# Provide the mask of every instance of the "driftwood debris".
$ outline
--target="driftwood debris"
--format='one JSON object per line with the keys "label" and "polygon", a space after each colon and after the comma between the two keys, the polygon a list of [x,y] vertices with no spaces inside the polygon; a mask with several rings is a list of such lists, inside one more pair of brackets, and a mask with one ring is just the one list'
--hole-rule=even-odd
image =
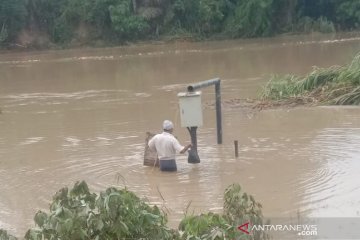
{"label": "driftwood debris", "polygon": [[148,143],[150,139],[154,136],[155,136],[155,134],[148,132],[146,134],[145,144],[144,157],[144,163],[142,163],[146,166],[154,166],[159,167],[159,162],[158,157],[156,151],[153,151],[149,148]]}

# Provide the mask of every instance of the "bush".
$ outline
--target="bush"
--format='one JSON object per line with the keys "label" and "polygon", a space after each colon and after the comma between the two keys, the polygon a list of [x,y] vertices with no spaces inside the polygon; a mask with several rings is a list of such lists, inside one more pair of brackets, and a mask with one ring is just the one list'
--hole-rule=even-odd
{"label": "bush", "polygon": [[0,229],[0,240],[17,240],[17,238],[7,233],[7,231]]}
{"label": "bush", "polygon": [[343,28],[350,29],[358,29],[360,26],[360,1],[346,0],[344,1],[339,1],[339,5],[336,9],[336,20],[341,24]]}
{"label": "bush", "polygon": [[263,225],[263,217],[261,209],[262,208],[261,204],[255,201],[254,197],[243,192],[239,184],[232,184],[225,190],[224,199],[224,210],[223,214],[216,214],[212,213],[202,214],[198,216],[192,216],[194,215],[187,216],[182,220],[179,226],[179,230],[181,230],[182,239],[213,239],[245,239],[252,240],[269,239],[268,235],[261,231],[254,232],[250,235],[245,235],[236,228],[246,222],[250,222],[254,225]]}
{"label": "bush", "polygon": [[109,7],[111,21],[112,23],[112,27],[116,33],[118,33],[120,39],[136,39],[142,37],[144,37],[149,29],[149,26],[144,18],[133,14],[131,10],[132,5],[130,0],[122,0],[121,2],[114,6],[113,5]]}
{"label": "bush", "polygon": [[16,37],[18,32],[25,26],[27,14],[26,7],[26,0],[1,0],[0,3],[0,44],[6,41],[8,42],[14,40]]}
{"label": "bush", "polygon": [[267,36],[271,35],[272,30],[272,23],[273,19],[272,16],[273,0],[250,0],[248,1],[237,1],[237,2],[232,13],[230,13],[225,25],[226,32],[229,36],[234,37],[250,37]]}
{"label": "bush", "polygon": [[8,36],[8,32],[6,26],[5,28],[5,24],[3,24],[0,32],[0,45],[7,40]]}
{"label": "bush", "polygon": [[303,32],[307,33],[314,32],[329,33],[336,32],[335,26],[334,26],[333,22],[329,21],[326,17],[322,17],[322,16],[316,20],[306,16],[307,17],[304,17],[299,20],[296,28],[298,32]]}
{"label": "bush", "polygon": [[302,77],[292,75],[278,76],[273,76],[264,88],[261,97],[264,100],[286,100],[300,98],[309,98],[312,102],[317,101],[323,103],[327,103],[341,105],[360,105],[360,52],[354,58],[351,63],[342,67],[336,66],[325,68],[314,68],[312,72]]}
{"label": "bush", "polygon": [[[251,235],[243,235],[236,227],[246,221],[250,221],[254,224],[262,224],[261,205],[255,201],[253,197],[243,192],[238,184],[231,185],[225,190],[224,214],[205,213],[198,216],[186,215],[179,225],[179,232],[167,227],[167,216],[156,206],[150,206],[126,188],[121,190],[111,187],[98,195],[90,192],[86,182],[76,182],[71,190],[65,187],[60,190],[54,195],[49,214],[39,210],[34,217],[36,228],[29,229],[25,236],[25,240],[57,239],[86,240],[97,239],[167,239],[171,240],[212,239],[249,239],[267,239],[266,235],[261,232],[257,232]],[[15,240],[16,238],[7,234],[5,230],[0,230],[0,240]]]}
{"label": "bush", "polygon": [[138,239],[144,238],[157,239],[172,239],[172,231],[166,226],[167,218],[156,206],[152,207],[148,205],[134,194],[126,189],[120,190],[113,188],[108,188],[105,192],[101,192],[99,196],[89,192],[88,185],[84,182],[77,182],[72,190],[64,188],[57,192],[50,207],[50,214],[40,211],[36,214],[34,219],[38,228],[29,230],[26,234],[25,239],[31,240],[40,239],[115,239],[127,238]]}

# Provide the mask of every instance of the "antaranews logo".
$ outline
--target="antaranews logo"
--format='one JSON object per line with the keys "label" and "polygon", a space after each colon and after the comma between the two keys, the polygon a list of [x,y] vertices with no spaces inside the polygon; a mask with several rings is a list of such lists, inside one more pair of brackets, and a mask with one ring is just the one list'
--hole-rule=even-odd
{"label": "antaranews logo", "polygon": [[281,224],[273,225],[269,224],[267,225],[251,225],[249,221],[237,227],[237,229],[248,235],[252,233],[254,231],[284,231],[295,232],[300,236],[316,236],[317,234],[317,225],[285,225]]}
{"label": "antaranews logo", "polygon": [[243,224],[239,226],[238,225],[238,230],[243,231],[241,232],[245,232],[244,233],[249,235],[250,234],[249,230],[249,226],[250,222],[246,222],[248,223]]}

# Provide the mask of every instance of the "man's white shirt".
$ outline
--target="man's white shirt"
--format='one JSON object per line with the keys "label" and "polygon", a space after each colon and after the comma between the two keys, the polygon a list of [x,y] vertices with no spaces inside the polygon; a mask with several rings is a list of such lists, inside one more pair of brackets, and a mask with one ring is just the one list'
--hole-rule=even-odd
{"label": "man's white shirt", "polygon": [[176,138],[171,134],[167,132],[163,132],[160,134],[155,135],[148,143],[150,149],[152,150],[156,150],[158,155],[159,160],[169,160],[173,159],[175,160],[176,153],[178,153],[185,148],[183,147]]}

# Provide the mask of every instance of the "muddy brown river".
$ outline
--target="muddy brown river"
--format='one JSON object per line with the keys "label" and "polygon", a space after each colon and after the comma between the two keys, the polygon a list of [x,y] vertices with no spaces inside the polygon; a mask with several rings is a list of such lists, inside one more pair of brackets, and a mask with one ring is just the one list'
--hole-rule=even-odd
{"label": "muddy brown river", "polygon": [[[176,227],[190,202],[188,211],[196,213],[211,211],[221,212],[224,188],[233,183],[240,183],[244,190],[253,195],[263,206],[264,215],[268,217],[289,217],[298,215],[322,217],[360,217],[360,107],[319,107],[269,110],[253,113],[223,105],[223,145],[216,145],[215,110],[203,104],[204,125],[198,131],[198,147],[201,163],[196,165],[187,164],[187,156],[178,156],[178,173],[162,173],[157,169],[143,166],[144,139],[147,131],[160,132],[163,119],[170,119],[176,124],[175,133],[183,144],[190,142],[187,130],[180,127],[177,93],[185,91],[187,84],[217,77],[221,78],[222,100],[256,97],[272,74],[305,74],[315,66],[325,67],[348,63],[360,49],[360,34],[343,35],[318,35],[230,41],[141,45],[115,48],[9,53],[0,53],[0,176],[0,227],[22,237],[27,229],[34,226],[33,217],[38,209],[47,210],[53,194],[63,186],[71,186],[78,180],[86,180],[92,191],[99,192],[109,186],[127,187],[142,197],[146,197],[150,203],[159,205],[168,212],[171,227]],[[203,103],[214,103],[214,90],[210,88],[203,90]],[[234,157],[233,140],[239,140],[240,158]]]}

